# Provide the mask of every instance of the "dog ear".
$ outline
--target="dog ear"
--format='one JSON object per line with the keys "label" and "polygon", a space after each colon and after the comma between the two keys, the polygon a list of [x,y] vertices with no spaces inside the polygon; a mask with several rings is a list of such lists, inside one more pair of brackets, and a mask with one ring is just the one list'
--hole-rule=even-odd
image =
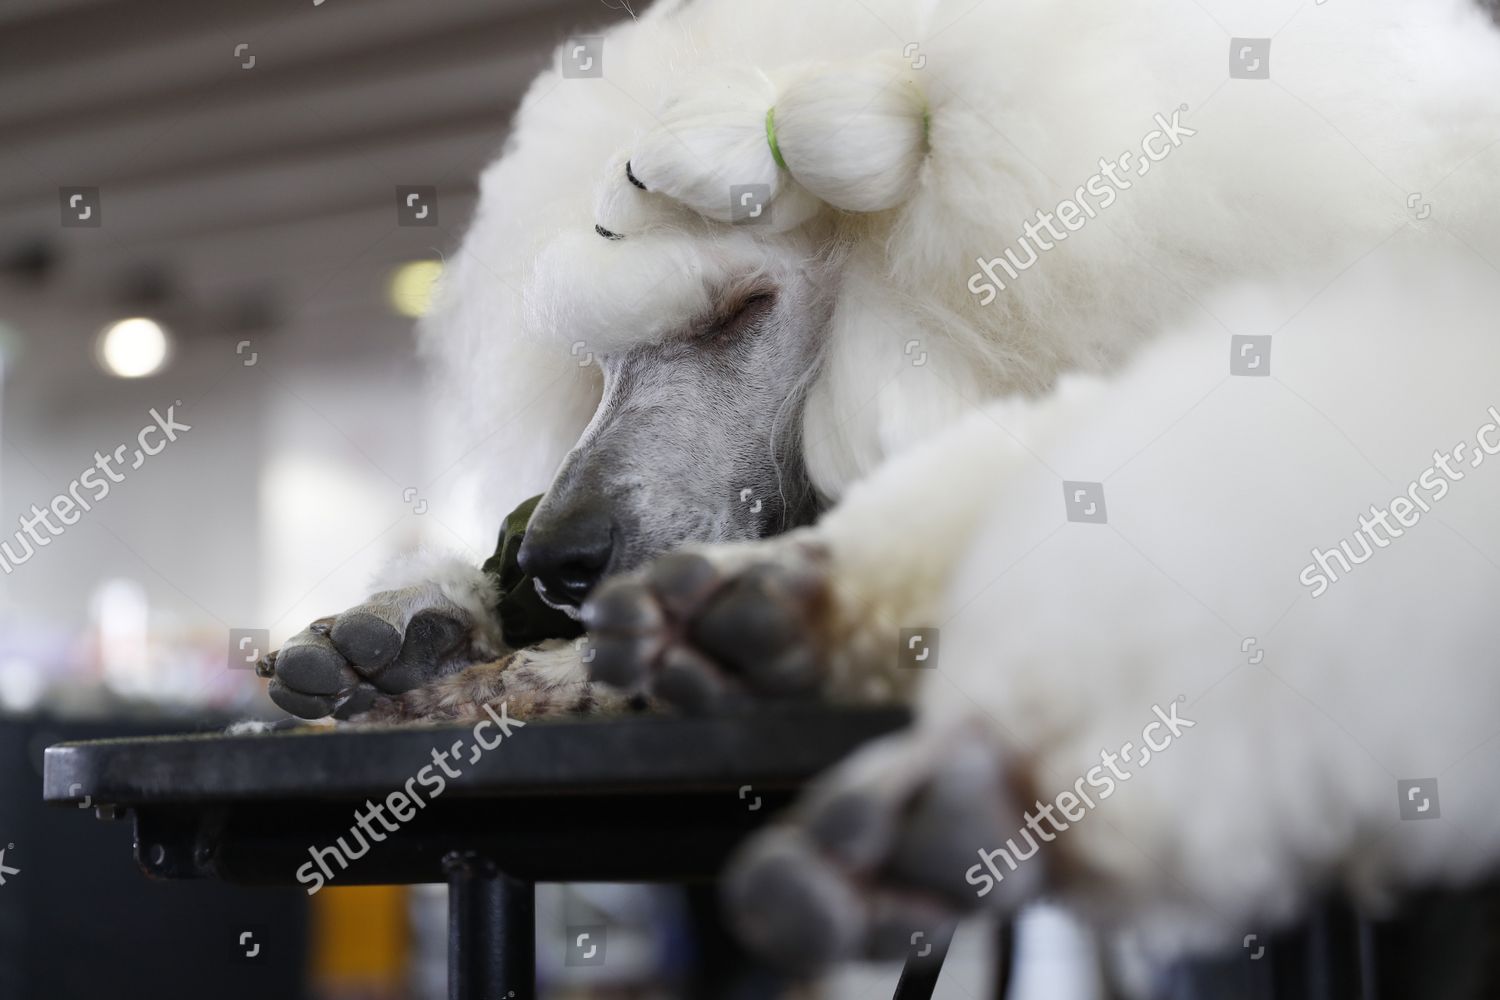
{"label": "dog ear", "polygon": [[659,125],[636,143],[630,158],[630,181],[685,204],[706,217],[727,222],[737,219],[732,190],[756,189],[761,202],[775,205],[772,226],[779,231],[800,225],[824,204],[849,212],[878,212],[902,204],[914,191],[927,150],[928,105],[907,64],[893,53],[881,53],[850,61],[806,67],[786,73],[781,84],[756,69],[728,68],[688,83],[658,114]]}

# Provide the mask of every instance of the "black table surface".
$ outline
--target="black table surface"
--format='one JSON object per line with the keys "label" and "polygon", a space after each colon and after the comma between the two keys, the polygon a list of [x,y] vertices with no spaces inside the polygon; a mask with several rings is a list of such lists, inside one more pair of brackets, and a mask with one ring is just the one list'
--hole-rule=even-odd
{"label": "black table surface", "polygon": [[[799,706],[729,716],[690,718],[647,716],[532,721],[489,749],[500,732],[493,724],[477,735],[473,724],[377,728],[309,729],[242,735],[191,735],[65,743],[46,749],[43,790],[48,803],[90,803],[134,816],[137,861],[151,876],[171,878],[212,877],[248,884],[291,884],[311,848],[353,841],[354,813],[410,785],[420,771],[445,774],[442,792],[429,794],[415,816],[336,876],[337,884],[443,881],[443,857],[453,850],[479,853],[507,874],[523,879],[588,881],[689,880],[713,877],[738,841],[787,803],[806,782],[866,741],[900,728],[910,720],[905,709]],[[439,772],[433,753],[448,752],[448,767]]]}

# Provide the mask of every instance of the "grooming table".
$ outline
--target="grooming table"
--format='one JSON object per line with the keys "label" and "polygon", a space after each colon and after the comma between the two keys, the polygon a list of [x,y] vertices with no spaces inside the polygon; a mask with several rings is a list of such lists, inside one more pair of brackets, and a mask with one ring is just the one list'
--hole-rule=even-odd
{"label": "grooming table", "polygon": [[[349,842],[355,812],[399,789],[459,738],[466,748],[449,767],[460,772],[410,820],[341,871],[334,864],[331,885],[447,882],[449,889],[449,996],[455,1000],[535,997],[533,901],[535,882],[685,882],[714,879],[737,843],[788,803],[805,782],[865,742],[904,726],[910,716],[899,709],[845,711],[806,707],[708,719],[644,717],[531,721],[470,763],[474,724],[335,730],[312,728],[260,734],[157,737],[62,744],[46,749],[43,796],[49,803],[92,803],[103,817],[134,816],[136,862],[148,876],[167,879],[216,878],[243,885],[292,886],[312,847]],[[909,959],[896,994],[902,1000],[930,998],[946,951],[946,940]]]}
{"label": "grooming table", "polygon": [[[638,717],[530,722],[473,762],[463,759],[441,795],[334,878],[329,885],[447,882],[449,886],[449,997],[458,1000],[535,999],[534,884],[539,881],[697,882],[715,879],[735,845],[787,804],[807,781],[863,743],[906,725],[908,713],[895,709],[847,711],[808,707],[711,718]],[[354,811],[397,790],[457,738],[472,744],[473,724],[346,730],[306,729],[243,736],[207,735],[105,740],[57,745],[46,750],[43,797],[51,803],[92,803],[103,817],[134,817],[136,863],[150,876],[170,879],[213,878],[244,885],[293,886],[310,848],[349,839]],[[1245,941],[1245,949],[1184,964],[1163,985],[1162,1000],[1459,1000],[1491,1000],[1500,994],[1500,885],[1410,898],[1399,919],[1371,924],[1332,899],[1302,924]],[[947,951],[946,938],[908,959],[897,988],[897,1000],[931,998]],[[994,955],[996,996],[1006,997],[1013,954],[1011,924],[1001,925]]]}

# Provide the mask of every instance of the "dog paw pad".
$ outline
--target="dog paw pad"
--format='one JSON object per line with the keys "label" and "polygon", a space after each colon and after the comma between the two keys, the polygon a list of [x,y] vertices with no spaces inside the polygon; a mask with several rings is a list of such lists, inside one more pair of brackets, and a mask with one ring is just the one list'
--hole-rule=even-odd
{"label": "dog paw pad", "polygon": [[787,820],[753,837],[730,866],[724,893],[731,920],[747,945],[772,963],[799,974],[814,973],[837,961],[898,958],[916,953],[921,942],[938,942],[964,913],[982,906],[1007,911],[1040,893],[1049,867],[1045,856],[1025,860],[982,897],[968,877],[983,851],[998,849],[1027,825],[999,745],[976,727],[955,733],[901,734],[873,743],[814,785]]}
{"label": "dog paw pad", "polygon": [[728,571],[701,553],[677,553],[662,558],[639,573],[609,581],[583,607],[584,622],[590,631],[588,661],[593,679],[630,691],[645,691],[684,711],[704,711],[746,698],[794,698],[815,695],[824,677],[822,622],[827,606],[827,582],[815,560],[802,548],[781,550],[781,561],[752,562]]}
{"label": "dog paw pad", "polygon": [[396,625],[372,612],[361,609],[353,609],[338,616],[331,628],[329,638],[349,662],[357,664],[362,673],[372,673],[392,662],[400,652],[404,638],[402,631]]}
{"label": "dog paw pad", "polygon": [[439,607],[424,607],[400,592],[390,592],[335,617],[319,619],[257,664],[257,672],[272,679],[268,694],[279,707],[300,718],[353,718],[371,710],[382,697],[404,694],[465,666],[470,649],[470,627],[460,611],[441,601]]}

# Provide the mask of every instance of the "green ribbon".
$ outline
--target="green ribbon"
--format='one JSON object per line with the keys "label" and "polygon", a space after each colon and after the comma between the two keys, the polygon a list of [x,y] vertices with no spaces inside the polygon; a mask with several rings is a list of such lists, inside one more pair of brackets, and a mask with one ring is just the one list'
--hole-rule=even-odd
{"label": "green ribbon", "polygon": [[773,158],[781,170],[789,170],[779,148],[776,135],[775,122],[774,118],[775,110],[773,105],[766,113],[765,124],[767,139]]}

